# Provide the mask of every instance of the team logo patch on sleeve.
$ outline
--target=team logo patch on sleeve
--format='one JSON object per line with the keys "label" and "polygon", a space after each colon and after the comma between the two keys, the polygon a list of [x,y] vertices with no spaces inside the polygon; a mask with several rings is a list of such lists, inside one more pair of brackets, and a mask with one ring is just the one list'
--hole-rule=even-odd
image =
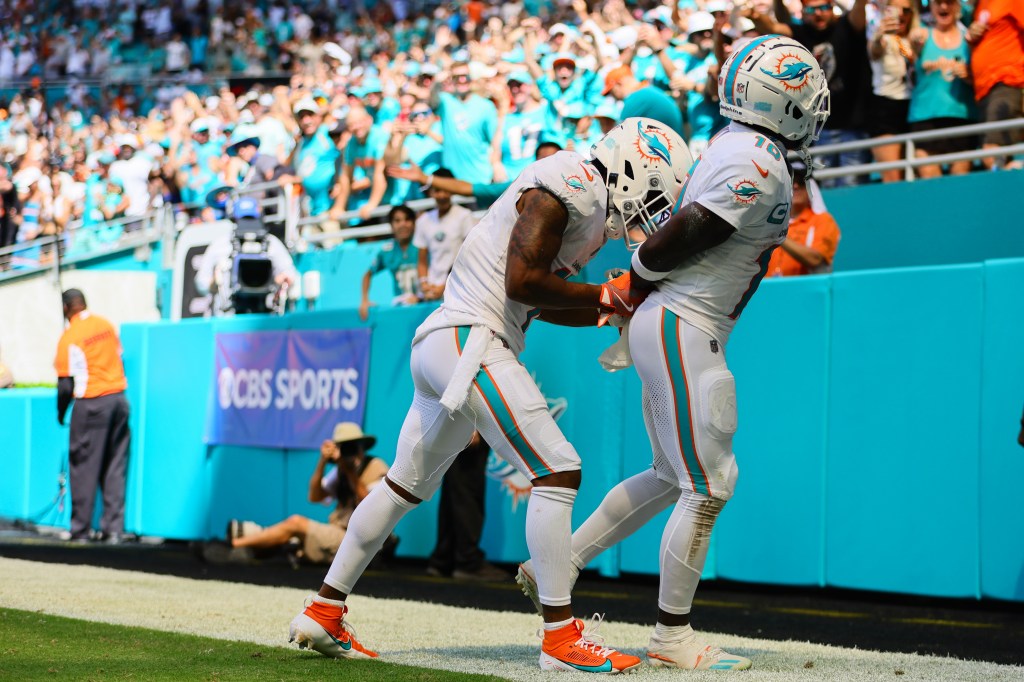
{"label": "team logo patch on sleeve", "polygon": [[780,56],[776,61],[774,67],[769,69],[761,68],[762,72],[780,82],[786,91],[801,91],[806,85],[813,66],[805,62],[797,55],[791,53],[787,53]]}
{"label": "team logo patch on sleeve", "polygon": [[747,179],[743,179],[733,185],[727,184],[727,187],[732,193],[734,201],[741,204],[751,204],[757,201],[758,198],[764,194],[755,181]]}
{"label": "team logo patch on sleeve", "polygon": [[582,178],[577,175],[571,175],[567,177],[563,173],[562,177],[567,189],[573,194],[585,191],[586,187],[583,182]]}

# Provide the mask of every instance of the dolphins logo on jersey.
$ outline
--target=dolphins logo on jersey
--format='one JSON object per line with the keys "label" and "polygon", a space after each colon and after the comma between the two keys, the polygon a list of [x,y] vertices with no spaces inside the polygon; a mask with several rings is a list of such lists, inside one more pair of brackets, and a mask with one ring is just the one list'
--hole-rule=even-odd
{"label": "dolphins logo on jersey", "polygon": [[728,189],[732,192],[734,201],[741,204],[752,204],[765,193],[758,188],[756,182],[748,179],[744,179],[736,183],[735,186],[727,184]]}
{"label": "dolphins logo on jersey", "polygon": [[662,160],[671,165],[671,144],[665,133],[655,126],[648,125],[645,129],[642,123],[638,123],[638,135],[635,145],[641,156],[651,161]]}
{"label": "dolphins logo on jersey", "polygon": [[798,56],[788,52],[778,58],[774,70],[761,68],[762,72],[780,82],[786,91],[801,91],[806,85],[813,66],[805,62]]}
{"label": "dolphins logo on jersey", "polygon": [[571,175],[567,177],[563,174],[562,178],[570,192],[575,193],[585,191],[586,187],[581,178],[577,175]]}
{"label": "dolphins logo on jersey", "polygon": [[[511,499],[512,512],[515,512],[521,502],[529,497],[532,489],[532,483],[513,466],[502,459],[493,451],[489,454],[486,473],[488,477],[498,482],[501,487]],[[545,398],[549,412],[554,420],[558,421],[567,408],[568,401],[564,398]]]}

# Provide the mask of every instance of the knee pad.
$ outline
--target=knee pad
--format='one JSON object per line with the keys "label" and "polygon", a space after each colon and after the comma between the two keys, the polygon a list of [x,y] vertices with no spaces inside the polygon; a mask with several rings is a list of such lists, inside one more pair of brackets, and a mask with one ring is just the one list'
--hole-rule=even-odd
{"label": "knee pad", "polygon": [[705,371],[700,377],[699,382],[702,421],[707,425],[710,434],[717,440],[730,441],[737,429],[738,419],[736,400],[735,380],[731,372],[723,367]]}
{"label": "knee pad", "polygon": [[442,465],[434,471],[417,471],[411,462],[401,462],[397,460],[388,471],[388,478],[421,501],[429,501],[440,488],[444,474],[458,455],[458,451],[445,459]]}

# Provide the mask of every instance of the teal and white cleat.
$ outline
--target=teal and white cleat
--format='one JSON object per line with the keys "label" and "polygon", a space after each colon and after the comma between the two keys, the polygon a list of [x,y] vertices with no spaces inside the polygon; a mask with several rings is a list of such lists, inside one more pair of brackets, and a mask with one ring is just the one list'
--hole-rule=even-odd
{"label": "teal and white cleat", "polygon": [[724,651],[720,648],[707,645],[699,640],[690,628],[689,634],[680,641],[672,642],[663,642],[653,635],[650,640],[647,653],[648,661],[652,666],[696,670],[748,670],[752,664],[750,659]]}
{"label": "teal and white cleat", "polygon": [[543,616],[543,608],[539,598],[539,593],[536,581],[529,560],[527,562],[520,564],[515,580],[520,586],[521,590],[532,602],[538,614]]}

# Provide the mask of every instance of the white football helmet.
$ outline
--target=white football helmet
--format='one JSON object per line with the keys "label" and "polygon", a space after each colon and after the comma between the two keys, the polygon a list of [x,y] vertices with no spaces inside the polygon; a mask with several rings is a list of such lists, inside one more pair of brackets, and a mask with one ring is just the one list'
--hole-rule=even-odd
{"label": "white football helmet", "polygon": [[631,240],[629,232],[639,228],[647,237],[657,231],[672,214],[692,164],[692,157],[686,144],[680,135],[666,125],[653,119],[638,117],[624,119],[591,147],[591,159],[596,164],[602,166],[609,194],[606,232],[609,239],[626,238],[628,248],[633,248],[643,240]]}
{"label": "white football helmet", "polygon": [[718,81],[721,115],[740,122],[765,128],[792,142],[799,143],[799,148],[806,148],[817,140],[830,112],[829,92],[825,76],[816,59],[807,49],[793,39],[779,35],[768,35],[758,37],[734,47],[731,55],[722,67]]}

